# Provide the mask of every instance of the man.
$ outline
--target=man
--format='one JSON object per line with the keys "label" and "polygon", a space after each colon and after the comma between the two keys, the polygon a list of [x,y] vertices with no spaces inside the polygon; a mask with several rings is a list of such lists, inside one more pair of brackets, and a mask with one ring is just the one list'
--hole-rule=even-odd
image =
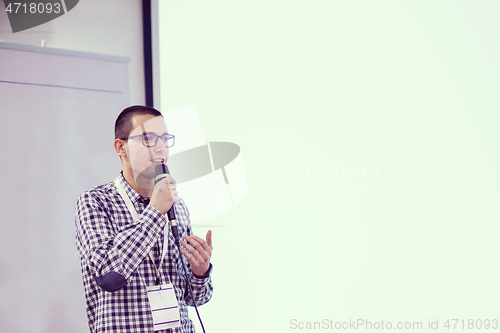
{"label": "man", "polygon": [[[155,109],[142,106],[134,106],[124,109],[116,120],[114,147],[122,162],[123,170],[114,182],[92,188],[79,196],[77,203],[75,220],[76,226],[76,243],[80,256],[87,307],[87,314],[91,332],[186,332],[194,332],[194,325],[188,317],[187,305],[200,305],[209,301],[212,294],[211,270],[212,234],[209,230],[205,240],[192,234],[188,211],[182,199],[177,197],[175,181],[169,175],[154,186],[155,166],[166,162],[175,138],[168,131],[161,113]],[[167,325],[178,326],[167,330],[153,318],[150,288],[163,289],[170,282],[175,292],[174,303],[178,303],[178,321],[173,320]],[[169,223],[165,215],[170,208],[175,211],[181,239],[179,250],[170,231]],[[188,291],[187,280],[191,282],[193,295]],[[186,262],[187,276],[183,273],[182,262]]]}

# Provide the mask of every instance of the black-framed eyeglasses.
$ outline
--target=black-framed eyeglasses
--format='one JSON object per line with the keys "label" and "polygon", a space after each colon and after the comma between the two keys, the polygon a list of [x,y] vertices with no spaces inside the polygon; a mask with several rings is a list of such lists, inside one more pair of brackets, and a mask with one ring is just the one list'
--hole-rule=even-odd
{"label": "black-framed eyeglasses", "polygon": [[170,148],[174,145],[175,141],[175,136],[171,134],[165,134],[161,136],[159,136],[153,133],[143,133],[138,135],[132,136],[127,137],[129,138],[123,138],[120,140],[127,140],[131,138],[140,137],[142,137],[142,142],[144,146],[149,147],[155,147],[157,144],[159,138],[161,138],[165,145]]}

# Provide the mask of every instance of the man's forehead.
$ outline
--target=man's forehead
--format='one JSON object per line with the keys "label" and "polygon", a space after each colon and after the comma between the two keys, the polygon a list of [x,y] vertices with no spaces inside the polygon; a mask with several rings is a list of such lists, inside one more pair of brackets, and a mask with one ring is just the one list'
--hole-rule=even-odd
{"label": "man's forehead", "polygon": [[160,134],[167,133],[167,127],[164,118],[160,116],[144,115],[139,115],[134,117],[132,122],[134,127],[130,135],[136,135],[145,132],[150,132]]}

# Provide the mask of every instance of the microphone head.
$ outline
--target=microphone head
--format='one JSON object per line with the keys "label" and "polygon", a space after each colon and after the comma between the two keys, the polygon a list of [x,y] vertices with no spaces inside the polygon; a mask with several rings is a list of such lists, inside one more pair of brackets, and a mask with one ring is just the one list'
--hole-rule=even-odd
{"label": "microphone head", "polygon": [[155,172],[156,176],[160,175],[161,174],[170,174],[169,171],[169,170],[166,164],[160,164],[155,166]]}
{"label": "microphone head", "polygon": [[164,179],[169,172],[168,168],[166,164],[160,164],[155,166],[155,172],[156,178],[155,176],[154,183],[155,185],[163,179]]}

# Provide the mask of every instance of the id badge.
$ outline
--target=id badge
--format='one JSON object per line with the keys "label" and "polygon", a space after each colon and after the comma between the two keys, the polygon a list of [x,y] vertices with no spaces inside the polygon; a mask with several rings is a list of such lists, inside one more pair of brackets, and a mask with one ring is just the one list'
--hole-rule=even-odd
{"label": "id badge", "polygon": [[169,284],[158,285],[147,287],[147,293],[152,313],[154,327],[154,331],[163,330],[180,326],[180,316],[178,304],[173,286],[170,282]]}

